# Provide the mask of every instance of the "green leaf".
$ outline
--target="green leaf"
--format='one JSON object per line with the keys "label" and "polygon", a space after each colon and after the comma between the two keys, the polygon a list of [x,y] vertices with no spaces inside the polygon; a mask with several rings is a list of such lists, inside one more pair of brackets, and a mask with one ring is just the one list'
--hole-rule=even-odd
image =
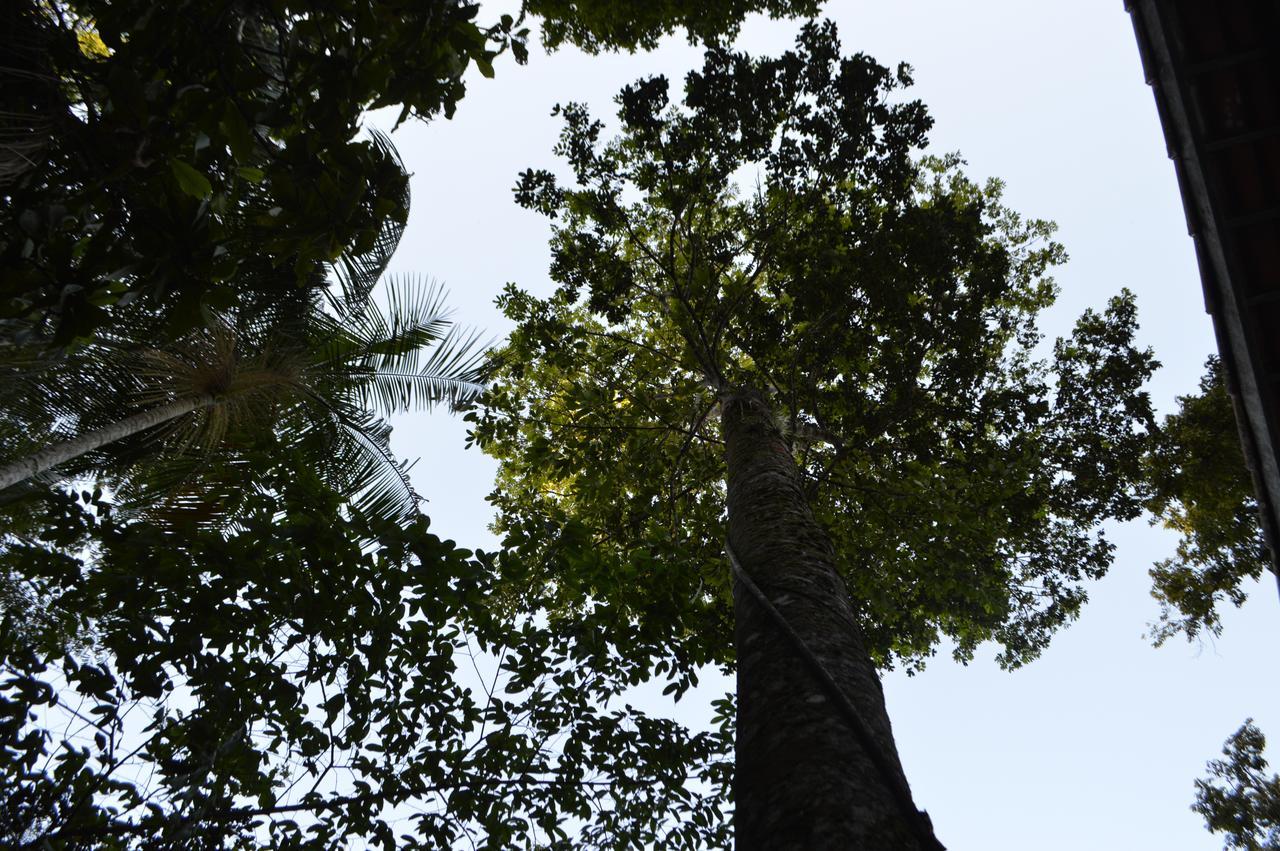
{"label": "green leaf", "polygon": [[177,158],[171,158],[170,163],[171,171],[181,190],[186,194],[199,199],[209,198],[212,193],[212,185],[206,176],[186,162]]}

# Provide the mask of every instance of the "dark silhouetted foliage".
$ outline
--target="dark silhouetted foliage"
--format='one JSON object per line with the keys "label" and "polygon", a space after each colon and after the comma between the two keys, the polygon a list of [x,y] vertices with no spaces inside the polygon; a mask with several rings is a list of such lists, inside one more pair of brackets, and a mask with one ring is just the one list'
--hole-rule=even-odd
{"label": "dark silhouetted foliage", "polygon": [[1203,816],[1210,832],[1224,834],[1224,849],[1244,849],[1248,851],[1273,851],[1280,848],[1280,776],[1266,774],[1267,762],[1263,756],[1266,739],[1250,719],[1224,743],[1223,753],[1226,759],[1210,761],[1207,766],[1211,776],[1208,780],[1196,780],[1197,800],[1192,809]]}
{"label": "dark silhouetted foliage", "polygon": [[1204,631],[1216,636],[1222,630],[1218,605],[1227,601],[1238,607],[1247,599],[1243,582],[1260,577],[1269,566],[1270,557],[1259,522],[1253,484],[1240,447],[1240,437],[1219,359],[1210,358],[1198,394],[1178,397],[1179,410],[1165,419],[1148,462],[1151,493],[1147,504],[1156,521],[1182,535],[1175,556],[1158,563],[1151,571],[1154,582],[1153,594],[1161,603],[1162,615],[1153,632],[1158,644],[1181,632],[1190,640]]}

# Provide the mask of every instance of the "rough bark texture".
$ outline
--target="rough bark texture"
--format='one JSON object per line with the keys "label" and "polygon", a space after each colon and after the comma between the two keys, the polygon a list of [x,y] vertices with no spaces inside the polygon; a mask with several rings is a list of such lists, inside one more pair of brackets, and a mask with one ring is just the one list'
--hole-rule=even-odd
{"label": "rough bark texture", "polygon": [[0,466],[0,490],[11,486],[93,450],[172,420],[213,403],[211,396],[191,396],[182,398],[131,416],[73,439],[47,447],[19,460]]}
{"label": "rough bark texture", "polygon": [[[782,851],[786,849],[885,849],[918,851],[907,818],[883,777],[858,742],[855,733],[789,639],[741,582],[735,582],[738,713],[735,791],[735,830],[737,851]],[[801,487],[798,468],[766,402],[753,390],[737,389],[722,396],[722,429],[726,447],[729,540],[743,568],[791,625],[852,701],[904,790],[906,783],[895,748],[879,679],[855,622],[846,589],[837,572],[831,540],[815,520]]]}

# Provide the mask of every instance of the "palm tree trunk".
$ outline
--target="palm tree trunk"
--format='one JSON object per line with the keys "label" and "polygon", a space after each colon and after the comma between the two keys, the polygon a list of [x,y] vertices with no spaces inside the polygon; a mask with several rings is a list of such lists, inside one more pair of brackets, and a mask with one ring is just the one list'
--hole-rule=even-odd
{"label": "palm tree trunk", "polygon": [[879,751],[879,766],[842,710],[786,631],[741,581],[734,584],[738,703],[735,786],[735,830],[737,851],[816,849],[921,851],[926,845],[916,838],[919,826],[893,739],[879,680],[856,623],[846,589],[836,569],[833,545],[815,519],[803,492],[797,466],[764,398],[752,389],[737,388],[722,394],[722,429],[726,452],[729,543],[742,568],[820,662],[860,716],[864,732]]}
{"label": "palm tree trunk", "polygon": [[165,423],[198,409],[213,404],[213,396],[196,395],[181,398],[133,415],[70,440],[49,446],[19,460],[0,466],[0,491],[103,446]]}

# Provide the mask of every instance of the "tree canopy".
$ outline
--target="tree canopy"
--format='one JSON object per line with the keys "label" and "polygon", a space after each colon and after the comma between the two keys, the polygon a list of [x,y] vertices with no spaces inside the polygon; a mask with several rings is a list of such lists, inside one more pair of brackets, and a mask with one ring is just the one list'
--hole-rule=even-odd
{"label": "tree canopy", "polygon": [[[91,450],[63,472],[97,476],[117,493],[36,486],[0,499],[0,786],[0,838],[12,847],[330,848],[348,841],[386,847],[722,847],[728,844],[734,697],[716,703],[716,731],[697,734],[619,703],[627,689],[659,677],[679,699],[707,663],[740,664],[732,574],[726,558],[728,404],[748,399],[765,418],[844,584],[838,590],[872,666],[918,668],[942,645],[963,661],[992,641],[1009,668],[1031,661],[1079,610],[1113,555],[1102,524],[1149,510],[1187,536],[1177,555],[1153,571],[1166,614],[1158,636],[1219,629],[1216,607],[1266,564],[1217,366],[1157,434],[1144,384],[1157,362],[1135,345],[1136,307],[1128,292],[1081,316],[1072,333],[1046,346],[1036,320],[1056,297],[1051,268],[1066,257],[1049,224],[1008,210],[998,181],[974,183],[957,157],[924,154],[932,119],[907,93],[912,72],[843,52],[831,24],[808,24],[791,53],[756,59],[725,46],[747,13],[812,14],[811,0],[625,3],[525,0],[522,14],[488,21],[476,3],[186,4],[179,14],[134,0],[22,0],[1,10],[0,189],[0,436],[7,461],[45,441],[118,422],[123,398],[196,402],[179,429],[142,431]],[[386,139],[359,135],[368,108],[399,107],[401,120],[453,115],[470,66],[489,78],[501,54],[528,59],[526,16],[541,18],[544,46],[635,51],[679,30],[710,48],[678,98],[665,77],[642,79],[620,93],[616,138],[580,104],[562,105],[561,169],[522,173],[515,200],[553,219],[553,296],[538,299],[511,285],[500,302],[518,329],[489,362],[490,393],[471,414],[473,438],[502,463],[494,496],[502,553],[469,552],[432,534],[375,413],[425,398],[467,405],[475,389],[438,384],[459,349],[401,368],[443,331],[437,302],[401,303],[400,320],[383,321],[368,299],[408,216],[407,175]],[[1260,735],[1243,727],[1217,777],[1240,780],[1233,792],[1202,782],[1200,809],[1214,826],[1266,800]],[[130,509],[175,495],[220,523],[186,522]]]}
{"label": "tree canopy", "polygon": [[[5,339],[69,345],[90,338],[118,306],[141,298],[163,332],[174,337],[199,324],[200,307],[228,309],[245,289],[240,267],[254,258],[266,258],[281,274],[254,282],[263,294],[284,298],[322,264],[345,256],[350,263],[375,251],[386,219],[405,220],[395,190],[406,178],[379,146],[356,139],[362,117],[370,108],[397,107],[401,119],[452,116],[466,90],[463,76],[471,65],[492,78],[496,58],[507,50],[525,62],[528,30],[508,14],[483,23],[479,4],[444,0],[274,4],[270,6],[202,0],[173,11],[135,0],[20,0],[5,5],[0,46],[6,76],[0,146],[0,267],[5,271],[0,313]],[[573,42],[598,50],[652,46],[657,36],[687,26],[691,37],[711,39],[730,31],[751,11],[806,13],[813,4],[796,0],[745,0],[741,2],[634,4],[623,9],[590,4],[529,3],[529,12],[543,17],[549,43]]]}
{"label": "tree canopy", "polygon": [[[609,648],[572,633],[494,616],[487,602],[495,581],[492,556],[461,550],[428,531],[425,517],[408,524],[353,512],[285,449],[259,459],[264,486],[252,494],[235,530],[171,529],[113,514],[97,494],[47,496],[33,529],[6,537],[0,569],[20,578],[30,609],[7,599],[0,639],[0,724],[6,745],[0,752],[0,842],[11,848],[331,848],[349,841],[378,847],[438,848],[469,839],[478,847],[618,848],[634,842],[680,848],[722,843],[725,827],[714,803],[688,791],[689,772],[719,783],[723,735],[690,735],[674,723],[609,703],[632,681],[622,660],[608,664]],[[68,652],[63,640],[78,631],[82,639]]]}
{"label": "tree canopy", "polygon": [[[252,456],[281,442],[303,452],[328,483],[367,511],[412,519],[420,502],[403,465],[391,455],[387,415],[440,402],[456,405],[474,398],[482,388],[475,372],[477,336],[453,328],[438,285],[421,280],[385,280],[384,274],[404,228],[401,220],[382,220],[374,250],[357,257],[347,254],[311,272],[302,286],[283,294],[272,293],[268,283],[280,276],[268,258],[245,257],[236,274],[236,302],[224,310],[201,309],[201,324],[171,341],[156,336],[155,315],[144,302],[118,306],[109,326],[56,358],[32,345],[11,347],[0,360],[0,444],[3,448],[0,489],[10,501],[49,482],[91,477],[110,488],[114,505],[221,523],[233,522],[238,502],[254,487]],[[374,132],[372,146],[399,168],[399,159],[388,137]],[[395,206],[407,210],[410,197],[406,181],[395,185]]]}
{"label": "tree canopy", "polygon": [[684,29],[691,43],[729,43],[737,33],[740,23],[750,12],[764,12],[773,17],[809,17],[817,13],[819,5],[815,0],[713,0],[691,3],[684,0],[624,0],[524,0],[523,10],[542,19],[542,39],[548,49],[555,49],[568,42],[591,53],[611,49],[653,49],[661,37]]}
{"label": "tree canopy", "polygon": [[266,8],[220,3],[190,3],[175,15],[148,3],[40,3],[32,1],[6,5],[4,43],[11,67],[24,68],[24,86],[4,89],[32,103],[6,104],[10,133],[23,139],[25,154],[7,148],[0,253],[5,270],[4,316],[10,340],[46,340],[61,347],[91,337],[117,307],[142,299],[159,332],[171,338],[201,324],[200,308],[229,309],[249,286],[241,267],[264,259],[281,274],[251,277],[260,295],[289,298],[322,263],[376,254],[386,219],[403,221],[407,211],[398,201],[407,177],[385,148],[355,138],[365,109],[400,104],[405,115],[451,114],[464,91],[461,74],[470,62],[489,62],[515,35],[475,24],[476,7],[445,2],[412,12],[401,4],[342,4],[315,15],[305,3]]}
{"label": "tree canopy", "polygon": [[1047,271],[1064,257],[1045,222],[1025,219],[1001,205],[999,182],[980,187],[963,177],[957,158],[919,158],[930,122],[922,104],[900,97],[910,69],[889,70],[863,54],[842,58],[832,26],[809,25],[791,54],[758,60],[715,47],[685,82],[683,108],[670,105],[665,78],[642,80],[618,96],[621,136],[602,143],[603,126],[578,105],[561,107],[565,128],[558,149],[572,176],[567,186],[545,169],[522,174],[516,200],[554,220],[552,274],[561,289],[545,300],[509,288],[501,303],[518,328],[494,363],[495,384],[476,420],[475,438],[502,462],[495,502],[507,546],[544,555],[518,564],[547,566],[514,582],[551,582],[567,610],[605,604],[670,636],[679,666],[728,660],[728,572],[723,555],[723,462],[716,444],[717,386],[749,383],[766,393],[806,480],[814,511],[831,536],[875,659],[917,666],[946,636],[964,659],[984,640],[998,641],[1007,666],[1032,659],[1085,600],[1084,581],[1106,572],[1112,553],[1099,525],[1140,513],[1139,461],[1153,419],[1143,383],[1157,364],[1133,345],[1136,310],[1127,294],[1084,316],[1045,360],[1034,319],[1055,297]]}
{"label": "tree canopy", "polygon": [[[116,485],[165,465],[235,494],[208,505],[225,523],[162,522],[91,486],[82,494],[44,485],[5,495],[0,555],[1,837],[12,847],[113,848],[332,847],[343,842],[423,848],[467,841],[484,848],[725,845],[726,732],[695,734],[615,701],[639,680],[656,638],[637,626],[546,623],[536,615],[551,604],[531,590],[514,610],[492,604],[511,595],[492,558],[438,539],[420,516],[407,521],[351,499],[373,483],[366,468],[326,477],[342,454],[278,400],[248,394],[272,415],[222,419],[238,402],[192,429],[149,433],[95,450],[63,473],[92,473]],[[0,313],[4,454],[10,460],[51,435],[100,426],[144,385],[169,398],[222,370],[231,390],[304,336],[324,358],[355,359],[365,379],[441,329],[430,316],[380,330],[368,309],[369,288],[393,251],[407,212],[407,176],[386,140],[358,135],[367,109],[398,106],[401,120],[454,114],[469,66],[490,77],[502,52],[527,59],[523,18],[484,19],[470,3],[187,4],[177,11],[137,2],[26,0],[4,6],[0,98],[0,267],[5,271]],[[724,36],[751,10],[804,11],[808,3],[748,2],[633,7],[634,22],[602,6],[528,8],[545,21],[548,45],[573,42],[592,50],[643,48],[677,27],[708,41]],[[393,386],[337,387],[352,416],[374,403],[450,395],[423,385],[421,370]],[[302,396],[335,398],[328,373],[295,383]],[[371,419],[364,434],[385,450],[386,434]]]}

